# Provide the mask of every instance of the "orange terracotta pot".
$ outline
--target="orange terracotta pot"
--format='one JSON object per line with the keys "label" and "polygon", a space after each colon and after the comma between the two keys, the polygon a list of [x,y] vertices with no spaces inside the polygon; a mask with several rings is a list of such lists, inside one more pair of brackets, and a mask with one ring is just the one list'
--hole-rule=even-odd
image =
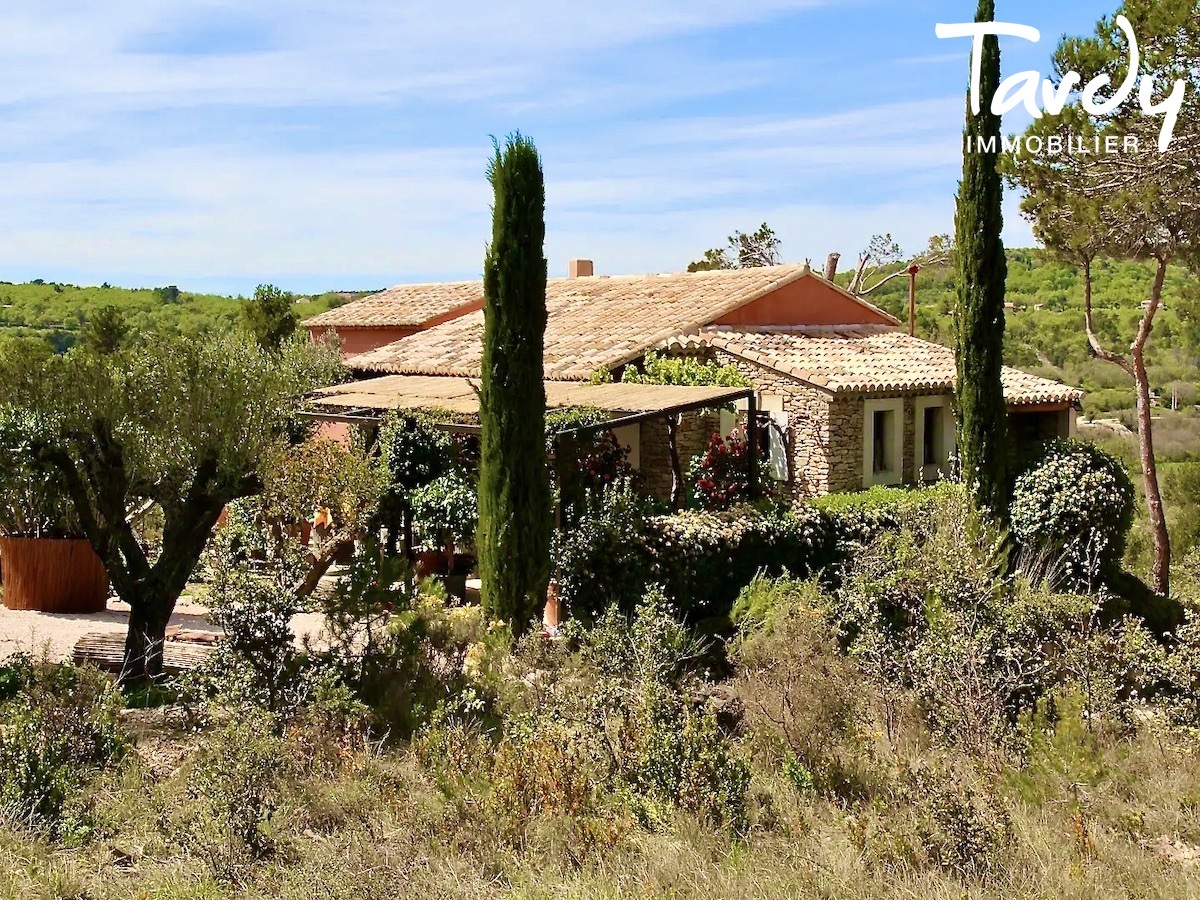
{"label": "orange terracotta pot", "polygon": [[557,630],[561,623],[562,605],[557,582],[551,580],[548,585],[546,602],[544,609],[543,625],[548,630]]}
{"label": "orange terracotta pot", "polygon": [[84,614],[105,611],[109,592],[109,581],[102,563],[87,540],[5,537],[0,539],[0,555],[3,559],[2,575],[4,606],[11,610],[30,610],[61,614]]}

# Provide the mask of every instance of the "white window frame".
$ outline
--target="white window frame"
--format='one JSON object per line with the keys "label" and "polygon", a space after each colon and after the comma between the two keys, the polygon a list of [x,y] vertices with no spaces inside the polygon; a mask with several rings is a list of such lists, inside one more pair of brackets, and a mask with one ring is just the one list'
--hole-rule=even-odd
{"label": "white window frame", "polygon": [[[952,399],[947,395],[915,397],[914,434],[915,453],[914,464],[922,482],[933,483],[950,474],[952,462],[956,454],[955,422]],[[925,411],[932,408],[943,408],[943,423],[942,445],[939,456],[942,460],[941,464],[925,465]]]}
{"label": "white window frame", "polygon": [[[885,400],[868,400],[864,404],[863,447],[863,475],[864,487],[868,488],[877,485],[899,485],[904,483],[903,461],[904,457],[904,435],[905,419],[903,398]],[[889,468],[879,472],[874,471],[874,462],[873,458],[875,431],[875,415],[879,412],[893,412],[892,427],[891,456]]]}

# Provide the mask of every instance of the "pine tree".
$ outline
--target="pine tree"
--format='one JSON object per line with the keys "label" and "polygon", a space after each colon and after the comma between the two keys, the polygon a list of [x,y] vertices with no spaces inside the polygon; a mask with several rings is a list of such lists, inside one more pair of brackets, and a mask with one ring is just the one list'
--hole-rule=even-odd
{"label": "pine tree", "polygon": [[[1001,236],[1003,185],[998,169],[1001,119],[991,111],[991,103],[1000,83],[1000,53],[998,37],[988,36],[982,48],[981,113],[974,115],[968,100],[964,153],[964,168],[957,201],[956,231],[958,279],[957,335],[958,383],[958,448],[963,474],[980,505],[1002,521],[1007,519],[1009,488],[1007,474],[1007,413],[1001,382],[1005,320],[1004,298],[1007,267]],[[994,20],[995,0],[979,0],[976,22]],[[984,150],[994,137],[996,150]]]}
{"label": "pine tree", "polygon": [[480,523],[477,542],[484,609],[519,631],[541,612],[548,582],[552,512],[545,444],[545,390],[543,380],[543,351],[546,322],[545,193],[541,160],[532,141],[518,133],[496,148],[487,173],[494,190],[493,238],[484,263],[485,300],[480,419],[482,429],[479,492]]}

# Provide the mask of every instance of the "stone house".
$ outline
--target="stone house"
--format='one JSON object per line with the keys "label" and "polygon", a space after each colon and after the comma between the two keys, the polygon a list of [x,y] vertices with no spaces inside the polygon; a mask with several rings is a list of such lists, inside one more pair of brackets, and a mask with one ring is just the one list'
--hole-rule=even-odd
{"label": "stone house", "polygon": [[[627,366],[639,366],[649,352],[694,355],[737,367],[754,386],[759,412],[757,433],[770,452],[773,474],[796,499],[878,485],[916,484],[935,480],[948,470],[954,453],[955,354],[950,349],[908,335],[894,317],[802,266],[627,277],[593,276],[589,262],[572,262],[572,276],[547,282],[548,323],[545,338],[545,376],[548,382],[585,382],[601,371],[619,380]],[[350,368],[362,379],[391,374],[478,378],[481,358],[482,283],[404,286],[352,304],[305,323],[315,337],[333,330],[344,340]],[[1082,391],[1014,369],[1005,369],[1003,377],[1014,449],[1046,438],[1072,435]],[[655,419],[619,430],[617,436],[653,491],[667,494],[672,478],[665,421]],[[735,425],[736,410],[687,414],[677,424],[675,441],[682,463],[703,449],[714,432],[726,433]],[[442,311],[397,339],[382,326],[363,323],[411,321]],[[417,313],[390,307],[411,304]]]}

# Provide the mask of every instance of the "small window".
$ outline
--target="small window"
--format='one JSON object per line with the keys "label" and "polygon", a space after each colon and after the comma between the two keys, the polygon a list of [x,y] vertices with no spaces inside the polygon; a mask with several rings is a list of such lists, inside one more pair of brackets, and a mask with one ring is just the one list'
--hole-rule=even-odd
{"label": "small window", "polygon": [[893,423],[894,410],[878,410],[874,412],[873,433],[872,470],[877,475],[891,471],[892,450],[890,444]]}
{"label": "small window", "polygon": [[864,410],[862,456],[864,486],[898,484],[903,482],[902,461],[904,438],[904,401],[900,399],[866,401]]}
{"label": "small window", "polygon": [[936,481],[949,474],[951,461],[955,451],[955,437],[952,399],[947,396],[916,397],[916,425],[918,476],[922,481],[930,483]]}
{"label": "small window", "polygon": [[941,406],[929,406],[924,409],[923,436],[923,466],[943,466],[946,461],[943,450],[945,442],[945,408]]}

